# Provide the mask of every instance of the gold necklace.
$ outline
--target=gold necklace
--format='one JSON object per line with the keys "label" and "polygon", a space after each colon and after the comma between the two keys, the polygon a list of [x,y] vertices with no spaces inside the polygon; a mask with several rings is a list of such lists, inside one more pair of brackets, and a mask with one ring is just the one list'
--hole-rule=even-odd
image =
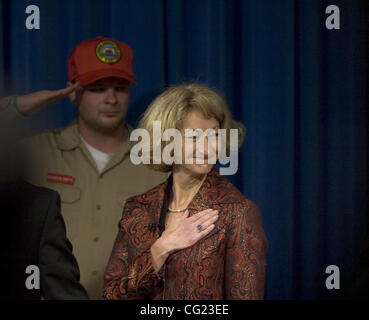
{"label": "gold necklace", "polygon": [[174,213],[178,213],[183,212],[187,210],[187,207],[183,209],[172,209],[168,207],[168,211]]}
{"label": "gold necklace", "polygon": [[[186,211],[188,206],[186,208],[182,209],[171,209],[168,205],[168,211],[172,213],[177,213],[184,212]],[[202,186],[202,182],[196,189],[192,198],[195,196],[201,187]],[[190,203],[192,201],[191,199]]]}

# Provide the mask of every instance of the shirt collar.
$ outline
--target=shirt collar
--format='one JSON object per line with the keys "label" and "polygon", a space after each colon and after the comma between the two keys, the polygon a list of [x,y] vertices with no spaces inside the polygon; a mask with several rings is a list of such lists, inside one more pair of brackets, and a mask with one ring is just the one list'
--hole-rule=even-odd
{"label": "shirt collar", "polygon": [[[78,147],[83,143],[81,139],[79,134],[77,120],[74,120],[66,127],[60,130],[56,135],[56,143],[58,148],[63,151],[68,150],[72,150]],[[122,152],[124,156],[131,148],[133,144],[128,138],[122,145],[118,152]],[[128,131],[128,136],[130,135],[133,129],[130,125],[126,124]]]}
{"label": "shirt collar", "polygon": [[66,127],[57,132],[56,137],[56,141],[57,147],[61,150],[72,150],[76,148],[81,144],[81,140],[79,134],[76,120],[74,120]]}

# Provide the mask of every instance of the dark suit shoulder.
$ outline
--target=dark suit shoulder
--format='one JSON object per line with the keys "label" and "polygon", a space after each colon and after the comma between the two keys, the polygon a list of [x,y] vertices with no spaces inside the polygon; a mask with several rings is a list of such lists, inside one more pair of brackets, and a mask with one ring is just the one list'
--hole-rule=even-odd
{"label": "dark suit shoulder", "polygon": [[21,198],[25,201],[30,201],[34,202],[42,200],[47,200],[54,199],[59,197],[59,194],[55,191],[47,188],[34,185],[27,182],[22,182],[19,187],[18,192],[18,194],[23,197]]}

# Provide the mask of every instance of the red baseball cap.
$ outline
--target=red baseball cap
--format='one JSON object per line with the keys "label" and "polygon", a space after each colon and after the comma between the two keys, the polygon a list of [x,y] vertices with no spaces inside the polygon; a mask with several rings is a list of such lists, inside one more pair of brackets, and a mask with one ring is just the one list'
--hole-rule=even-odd
{"label": "red baseball cap", "polygon": [[132,64],[133,60],[133,53],[130,46],[122,42],[112,39],[99,36],[94,39],[86,40],[78,44],[69,55],[67,65],[68,63],[68,78],[70,82],[77,81],[83,86],[90,84],[100,79],[111,77],[116,77],[126,79],[132,83],[136,83],[133,72]]}

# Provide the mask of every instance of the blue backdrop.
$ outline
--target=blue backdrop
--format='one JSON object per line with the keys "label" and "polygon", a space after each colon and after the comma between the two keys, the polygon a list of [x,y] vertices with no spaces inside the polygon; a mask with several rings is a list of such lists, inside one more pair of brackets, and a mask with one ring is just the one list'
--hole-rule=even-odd
{"label": "blue backdrop", "polygon": [[[170,84],[191,80],[204,82],[216,88],[224,94],[236,119],[243,122],[247,129],[247,136],[240,154],[239,172],[231,179],[245,195],[260,205],[265,230],[270,246],[268,255],[266,299],[310,299],[335,296],[325,288],[325,267],[336,264],[341,270],[341,281],[349,281],[357,253],[366,230],[365,214],[368,208],[368,111],[368,11],[365,1],[281,0],[104,0],[53,0],[1,0],[0,5],[0,97],[14,92],[20,94],[42,89],[55,89],[63,87],[67,81],[66,62],[68,54],[78,42],[100,35],[112,37],[130,44],[134,51],[134,69],[138,84],[132,88],[128,122],[134,125],[153,97]],[[47,128],[66,125],[76,116],[76,109],[67,99],[56,105],[50,106],[30,120],[30,127]],[[40,30],[28,30],[25,26],[25,10],[28,4],[39,5],[41,17]],[[340,8],[340,30],[329,30],[325,28],[326,6],[334,4]]]}

